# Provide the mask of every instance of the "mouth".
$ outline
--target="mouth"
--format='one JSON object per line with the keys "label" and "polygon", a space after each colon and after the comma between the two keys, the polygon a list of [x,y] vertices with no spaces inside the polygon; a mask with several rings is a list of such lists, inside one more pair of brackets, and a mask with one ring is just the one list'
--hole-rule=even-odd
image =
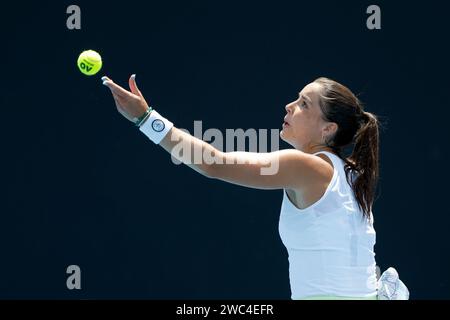
{"label": "mouth", "polygon": [[284,118],[283,128],[284,127],[290,126],[290,125],[286,120],[286,118]]}

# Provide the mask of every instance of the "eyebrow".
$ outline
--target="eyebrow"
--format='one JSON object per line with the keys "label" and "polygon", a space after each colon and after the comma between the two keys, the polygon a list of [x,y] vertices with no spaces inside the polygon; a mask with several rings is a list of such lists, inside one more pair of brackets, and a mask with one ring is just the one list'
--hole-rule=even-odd
{"label": "eyebrow", "polygon": [[301,92],[299,92],[299,96],[305,100],[306,100],[311,104],[312,104],[312,100],[308,97],[304,95],[301,94]]}

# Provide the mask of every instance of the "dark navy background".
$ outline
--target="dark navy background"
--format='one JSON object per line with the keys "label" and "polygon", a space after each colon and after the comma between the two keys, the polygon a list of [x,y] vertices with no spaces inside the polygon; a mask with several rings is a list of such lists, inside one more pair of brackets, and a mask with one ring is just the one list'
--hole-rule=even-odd
{"label": "dark navy background", "polygon": [[[448,115],[450,82],[448,78],[448,9],[441,0],[418,3],[403,1],[376,2],[382,9],[382,30],[371,31],[366,28],[366,9],[372,1],[298,1],[288,2],[164,1],[146,3],[139,1],[18,2],[1,7],[2,69],[0,99],[2,144],[0,227],[0,298],[165,299],[290,299],[287,253],[278,236],[278,218],[282,197],[282,190],[268,191],[249,189],[205,178],[186,166],[174,166],[167,152],[155,145],[117,112],[109,90],[101,85],[100,76],[107,75],[124,86],[130,74],[137,73],[137,82],[148,101],[178,127],[193,130],[193,120],[203,120],[203,128],[281,129],[286,106],[305,85],[323,75],[347,84],[365,102],[367,110],[380,116],[385,125],[381,135],[381,179],[374,211],[377,234],[376,259],[382,270],[394,265],[411,291],[411,299],[450,298],[450,258],[448,192]],[[105,66],[95,77],[85,77],[76,68],[77,55],[86,48],[99,51]],[[66,266],[78,264],[82,271],[82,291],[66,289]],[[82,30],[66,29],[66,8],[73,3],[81,6]],[[290,147],[282,142],[280,148]]]}

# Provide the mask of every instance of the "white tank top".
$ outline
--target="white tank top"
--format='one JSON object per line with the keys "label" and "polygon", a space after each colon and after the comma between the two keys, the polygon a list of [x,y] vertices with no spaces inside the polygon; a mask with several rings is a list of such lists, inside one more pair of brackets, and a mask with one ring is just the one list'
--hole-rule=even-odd
{"label": "white tank top", "polygon": [[376,269],[374,248],[376,236],[373,226],[373,216],[369,219],[364,218],[356,200],[352,189],[346,179],[343,160],[330,152],[322,151],[314,154],[323,153],[329,157],[333,164],[334,170],[333,177],[324,194],[317,202],[304,209],[298,209],[289,199],[283,188],[283,198],[279,223],[279,231],[282,242],[286,246],[289,257],[289,276],[292,295],[291,299],[302,299],[315,296],[364,297],[369,297],[377,294],[377,286]]}

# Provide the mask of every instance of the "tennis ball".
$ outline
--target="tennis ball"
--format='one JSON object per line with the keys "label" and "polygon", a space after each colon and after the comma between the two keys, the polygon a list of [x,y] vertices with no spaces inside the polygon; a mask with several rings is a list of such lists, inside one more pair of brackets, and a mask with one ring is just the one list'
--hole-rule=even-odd
{"label": "tennis ball", "polygon": [[102,65],[102,59],[100,55],[100,54],[95,51],[91,50],[86,50],[79,55],[77,62],[78,67],[80,71],[84,74],[89,76],[94,75],[101,69]]}

